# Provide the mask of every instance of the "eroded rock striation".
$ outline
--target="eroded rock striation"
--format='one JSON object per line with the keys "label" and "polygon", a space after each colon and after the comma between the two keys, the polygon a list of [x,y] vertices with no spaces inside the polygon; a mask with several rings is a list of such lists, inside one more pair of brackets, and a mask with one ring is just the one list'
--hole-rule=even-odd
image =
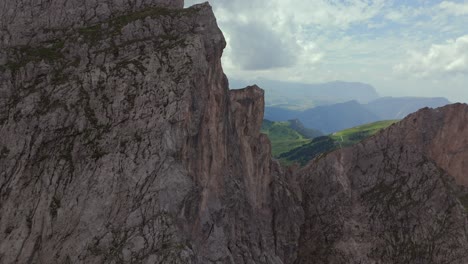
{"label": "eroded rock striation", "polygon": [[[423,109],[367,140],[353,147],[337,151],[315,160],[297,173],[303,184],[303,203],[306,219],[302,227],[298,263],[309,263],[311,259],[316,259],[318,263],[466,263],[468,259],[467,217],[462,201],[466,207],[463,188],[457,185],[455,181],[462,182],[467,179],[464,173],[468,167],[460,157],[467,157],[466,142],[468,134],[459,132],[466,129],[468,105],[459,104],[436,109]],[[444,151],[447,149],[457,149],[455,153]]]}
{"label": "eroded rock striation", "polygon": [[402,122],[393,128],[390,133],[399,134],[406,144],[410,145],[422,152],[430,159],[434,161],[438,166],[446,171],[453,176],[458,184],[468,188],[468,108],[466,104],[455,104],[448,107],[439,108],[434,110],[427,108],[409,116]]}
{"label": "eroded rock striation", "polygon": [[99,23],[107,19],[131,12],[140,12],[145,9],[158,7],[169,8],[182,8],[184,4],[183,0],[140,0],[136,1],[118,0],[68,0],[64,1],[44,0],[3,0],[0,4],[0,42],[2,46],[6,46],[29,45],[33,42],[39,42],[52,38],[63,37],[63,33],[73,29],[82,28],[92,24]]}
{"label": "eroded rock striation", "polygon": [[313,161],[305,169],[283,168],[272,159],[269,141],[260,131],[264,107],[263,90],[255,86],[230,91],[221,66],[221,55],[226,42],[207,3],[182,10],[183,1],[12,1],[8,0],[1,3],[0,53],[0,263],[365,263],[466,263],[466,215],[459,198],[463,191],[454,181],[464,184],[466,133],[466,105],[458,105],[436,110],[424,110],[354,148],[342,150]]}
{"label": "eroded rock striation", "polygon": [[[284,258],[294,258],[295,250],[287,250],[298,238],[299,227],[288,227],[283,237],[276,235],[284,226],[271,220],[301,209],[296,205],[281,211],[272,209],[273,201],[288,201],[287,184],[274,184],[283,181],[280,167],[271,161],[269,140],[259,132],[263,113],[263,91],[256,86],[237,91],[230,91],[220,61],[225,42],[209,5],[203,4],[181,10],[181,1],[141,1],[128,8],[128,1],[86,2],[75,8],[79,1],[37,1],[23,2],[7,1],[3,23],[0,74],[0,124],[1,128],[0,191],[0,263],[141,263],[281,263]],[[103,4],[109,7],[102,16],[96,13]],[[29,30],[39,29],[39,34],[30,37]],[[70,11],[80,15],[76,17],[66,16]]]}

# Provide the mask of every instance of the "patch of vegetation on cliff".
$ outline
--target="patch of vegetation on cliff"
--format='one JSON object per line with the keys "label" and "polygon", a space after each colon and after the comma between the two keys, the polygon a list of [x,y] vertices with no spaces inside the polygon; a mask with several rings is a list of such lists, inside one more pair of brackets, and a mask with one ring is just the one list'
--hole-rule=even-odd
{"label": "patch of vegetation on cliff", "polygon": [[[93,46],[102,40],[121,34],[122,29],[127,25],[135,21],[145,19],[149,17],[154,18],[165,16],[173,18],[184,15],[191,15],[198,12],[198,8],[193,7],[184,9],[171,9],[159,7],[151,7],[140,11],[116,16],[100,23],[93,25],[77,29],[74,33],[65,33],[66,28],[54,29],[43,29],[44,33],[51,32],[63,32],[63,36],[59,39],[43,42],[38,45],[32,46],[26,45],[9,49],[10,60],[0,66],[0,72],[4,72],[8,70],[15,73],[31,62],[41,62],[39,61],[54,62],[64,58],[63,50],[66,42],[75,41],[80,36],[89,44]],[[185,39],[180,39],[178,35],[172,34],[162,34],[160,38],[164,45],[164,48],[172,48],[176,46],[185,45]],[[56,69],[56,73],[52,80],[53,84],[62,84],[67,81],[66,77],[61,71]],[[115,51],[121,46],[128,45],[142,40],[134,40],[117,45],[112,42],[110,47],[103,51]],[[77,67],[80,62],[80,58],[75,58],[75,60],[69,62],[67,66]],[[63,65],[58,68],[63,70]]]}
{"label": "patch of vegetation on cliff", "polygon": [[135,21],[147,18],[147,17],[156,18],[163,16],[169,16],[174,17],[180,15],[192,14],[197,11],[193,8],[181,9],[171,9],[160,7],[150,7],[137,12],[135,12],[120,16],[114,18],[109,21],[109,24],[113,26],[115,30],[119,31],[125,26]]}
{"label": "patch of vegetation on cliff", "polygon": [[61,203],[60,199],[56,196],[54,196],[50,204],[50,215],[51,215],[53,219],[57,217],[57,212],[60,207],[61,207]]}
{"label": "patch of vegetation on cliff", "polygon": [[91,44],[94,44],[101,40],[103,36],[103,33],[101,28],[101,24],[97,24],[99,25],[94,25],[89,27],[78,29],[79,34],[83,36],[85,40]]}
{"label": "patch of vegetation on cliff", "polygon": [[122,15],[114,17],[108,20],[98,24],[83,28],[78,29],[78,33],[84,37],[86,41],[92,45],[94,45],[101,40],[107,37],[121,34],[122,29],[127,25],[131,23],[136,21],[145,19],[149,17],[154,19],[159,17],[166,16],[173,18],[177,16],[184,15],[189,15],[193,14],[197,12],[197,8],[175,9],[171,9],[159,7],[150,7],[143,10]]}
{"label": "patch of vegetation on cliff", "polygon": [[5,146],[4,145],[0,151],[0,158],[4,158],[8,157],[8,156],[10,152],[10,150]]}
{"label": "patch of vegetation on cliff", "polygon": [[386,120],[384,121],[380,121],[358,126],[337,132],[332,134],[331,137],[335,140],[340,142],[341,141],[345,146],[352,145],[375,134],[382,129],[386,128],[393,124],[399,120]]}
{"label": "patch of vegetation on cliff", "polygon": [[468,194],[466,194],[462,195],[462,196],[458,198],[461,203],[464,207],[467,212],[468,210]]}
{"label": "patch of vegetation on cliff", "polygon": [[127,60],[121,61],[117,63],[115,69],[118,70],[126,69],[132,72],[132,74],[136,75],[137,74],[136,70],[142,74],[143,76],[147,70],[147,68],[138,60],[133,59],[131,60]]}
{"label": "patch of vegetation on cliff", "polygon": [[64,57],[61,51],[64,47],[65,42],[62,40],[54,40],[47,42],[43,43],[42,46],[21,46],[16,48],[12,48],[11,51],[15,58],[16,59],[8,61],[2,68],[10,69],[13,72],[15,72],[26,65],[30,62],[38,62],[43,60],[45,61],[52,62]]}

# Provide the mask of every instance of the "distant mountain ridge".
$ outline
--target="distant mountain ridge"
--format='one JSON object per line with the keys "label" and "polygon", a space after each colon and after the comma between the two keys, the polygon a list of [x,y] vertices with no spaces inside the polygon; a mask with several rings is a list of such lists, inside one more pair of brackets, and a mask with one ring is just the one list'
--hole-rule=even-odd
{"label": "distant mountain ridge", "polygon": [[[266,101],[266,105],[297,110],[303,110],[317,106],[341,103],[353,100],[363,103],[367,103],[380,97],[373,86],[368,84],[357,82],[336,81],[323,83],[310,84],[291,82],[267,80],[265,79],[259,79],[254,81],[265,90]],[[245,87],[249,82],[234,80],[230,80],[230,88]]]}
{"label": "distant mountain ridge", "polygon": [[289,120],[290,127],[299,133],[303,135],[307,138],[312,139],[323,135],[324,134],[320,131],[315,129],[306,128],[298,119],[292,119],[294,120]]}
{"label": "distant mountain ridge", "polygon": [[265,118],[274,121],[282,121],[294,119],[298,119],[308,128],[312,128],[317,129],[325,133],[331,133],[351,127],[382,120],[386,120],[401,119],[414,112],[424,107],[434,108],[441,107],[450,103],[446,98],[433,98],[405,97],[399,98],[387,97],[383,97],[370,102],[367,104],[361,104],[356,101],[351,101],[329,105],[319,106],[302,111],[291,110],[278,107],[265,107]]}
{"label": "distant mountain ridge", "polygon": [[297,119],[302,121],[306,127],[312,127],[321,131],[327,134],[355,126],[378,121],[380,118],[376,115],[364,107],[356,101],[348,101],[350,102],[340,103],[332,105],[320,106],[301,112]]}
{"label": "distant mountain ridge", "polygon": [[381,120],[379,116],[378,116],[356,101],[349,101],[347,102],[329,105],[320,106],[302,111],[297,111],[275,107],[265,107],[265,119],[279,122],[287,120],[296,119],[300,120],[304,125],[305,127],[319,130],[327,134],[348,128]]}
{"label": "distant mountain ridge", "polygon": [[379,116],[382,119],[401,119],[411,113],[415,112],[420,109],[425,107],[429,107],[433,108],[440,107],[451,103],[446,98],[440,97],[433,98],[415,97],[383,97],[372,101],[364,105],[367,109]]}
{"label": "distant mountain ridge", "polygon": [[[256,79],[255,82],[265,89],[265,119],[273,121],[286,121],[296,119],[300,120],[307,128],[317,129],[326,133],[331,133],[351,127],[381,120],[401,119],[408,115],[424,107],[436,108],[450,104],[448,99],[440,97],[433,98],[419,97],[380,97],[375,88],[368,84],[357,82],[333,81],[333,82],[310,84],[262,79]],[[246,86],[248,82],[230,79],[230,88],[242,87]]]}

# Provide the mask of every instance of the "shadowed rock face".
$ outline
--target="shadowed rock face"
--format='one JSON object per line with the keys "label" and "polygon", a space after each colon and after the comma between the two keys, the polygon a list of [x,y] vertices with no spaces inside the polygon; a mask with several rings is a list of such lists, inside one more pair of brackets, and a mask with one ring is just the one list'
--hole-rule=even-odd
{"label": "shadowed rock face", "polygon": [[467,105],[454,105],[433,110],[425,109],[420,111],[354,147],[337,151],[312,162],[298,173],[303,185],[303,203],[306,217],[301,234],[298,263],[309,263],[310,259],[317,259],[317,263],[464,263],[468,261],[466,250],[468,246],[466,213],[459,200],[460,190],[455,183],[454,177],[442,169],[445,161],[439,162],[433,151],[433,146],[441,143],[439,134],[444,133],[451,133],[453,137],[463,137],[465,141],[468,134],[459,134],[457,129],[449,131],[450,128],[465,127],[461,122],[466,116]]}
{"label": "shadowed rock face", "polygon": [[436,164],[453,176],[458,184],[468,187],[468,108],[466,104],[455,104],[448,107],[439,108],[434,110],[427,108],[409,116],[397,126],[393,128],[395,134],[400,133],[406,143],[413,146],[426,154],[428,158],[436,162]]}
{"label": "shadowed rock face", "polygon": [[[278,165],[270,161],[270,143],[259,131],[263,114],[263,91],[256,86],[237,91],[230,91],[220,61],[225,42],[209,5],[203,4],[187,9],[166,9],[166,2],[180,8],[180,2],[158,1],[147,2],[158,6],[150,8],[142,1],[127,10],[127,4],[114,1],[116,13],[82,22],[83,18],[69,20],[77,28],[57,29],[55,25],[67,24],[65,15],[53,21],[32,20],[45,31],[53,25],[53,34],[37,35],[29,46],[10,44],[24,41],[8,39],[9,47],[1,50],[0,79],[0,212],[0,262],[83,263],[112,263],[129,262],[162,263],[282,263],[282,259],[294,258],[300,223],[292,225],[279,224],[288,219],[289,212],[302,210],[293,202],[286,210],[272,209],[275,201],[288,202],[294,199],[282,195],[291,195]],[[17,3],[13,10],[27,14],[39,13],[46,15],[71,11],[86,14],[87,1],[80,10],[70,7],[76,2],[68,1],[66,8],[56,7],[57,3],[37,5]],[[19,30],[25,26],[16,21],[6,24]],[[12,0],[3,5],[14,5]]]}
{"label": "shadowed rock face", "polygon": [[[0,59],[0,263],[311,263],[463,263],[466,250],[466,214],[457,198],[458,190],[451,177],[463,178],[466,137],[466,126],[460,125],[466,118],[466,106],[452,106],[436,110],[425,110],[353,148],[339,151],[312,162],[304,169],[285,169],[272,159],[269,141],[260,131],[264,105],[263,91],[255,86],[230,91],[220,61],[225,41],[209,5],[204,3],[184,10],[180,1],[138,1],[130,6],[126,1],[79,2],[67,1],[65,7],[56,6],[62,2],[5,1],[2,16],[2,45]],[[107,4],[109,8],[102,17],[88,12],[88,4],[93,7]],[[83,14],[80,19],[65,15],[71,12]],[[464,108],[464,120],[454,116]],[[444,147],[455,153],[447,158]],[[449,141],[457,136],[460,141]]]}

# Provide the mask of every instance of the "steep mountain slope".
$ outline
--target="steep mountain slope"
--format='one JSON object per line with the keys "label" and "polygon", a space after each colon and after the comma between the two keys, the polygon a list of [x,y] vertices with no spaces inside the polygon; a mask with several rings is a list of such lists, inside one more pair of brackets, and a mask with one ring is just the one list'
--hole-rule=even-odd
{"label": "steep mountain slope", "polygon": [[262,133],[266,134],[271,142],[272,150],[272,154],[275,158],[282,153],[286,152],[290,150],[310,142],[311,139],[323,134],[319,131],[305,128],[300,121],[296,120],[292,120],[281,122],[274,122],[264,119],[262,124],[261,131]]}
{"label": "steep mountain slope", "polygon": [[468,106],[465,104],[454,104],[449,106],[435,109],[424,108],[416,113],[409,116],[391,131],[396,134],[400,133],[404,139],[406,144],[410,144],[426,155],[430,159],[434,161],[444,170],[454,177],[457,183],[468,188],[468,178],[466,172],[468,168]]}
{"label": "steep mountain slope", "polygon": [[260,263],[264,264],[305,263],[392,263],[465,263],[468,246],[466,235],[466,212],[457,199],[458,193],[446,171],[461,179],[466,168],[466,115],[466,106],[457,105],[416,115],[356,147],[332,153],[299,171],[285,170],[272,160],[269,141],[260,131],[264,108],[263,91],[255,86],[231,92],[221,66],[221,57],[225,42],[211,9],[207,3],[180,10],[181,1],[118,1],[36,0],[20,1],[6,0],[3,5],[9,9],[1,19],[0,78],[0,263]]}
{"label": "steep mountain slope", "polygon": [[300,116],[301,112],[302,111],[291,110],[279,107],[265,107],[265,119],[272,121],[278,122],[296,119]]}
{"label": "steep mountain slope", "polygon": [[373,135],[379,131],[391,125],[397,121],[395,120],[388,121],[380,121],[340,131],[327,136],[318,137],[307,143],[286,152],[281,153],[278,158],[284,162],[290,164],[296,162],[304,165],[317,156],[330,152],[336,149],[351,146]]}
{"label": "steep mountain slope", "polygon": [[321,136],[324,134],[320,131],[315,129],[306,128],[298,119],[288,120],[291,128],[300,133],[306,137],[312,139],[319,136]]}
{"label": "steep mountain slope", "polygon": [[372,101],[364,105],[366,108],[375,114],[380,118],[384,120],[393,119],[401,119],[414,112],[422,108],[428,107],[433,108],[441,107],[450,103],[447,99],[443,98],[433,98],[411,97],[383,97]]}
{"label": "steep mountain slope", "polygon": [[[354,147],[340,150],[312,162],[296,175],[303,184],[303,202],[306,220],[302,228],[299,253],[297,263],[310,263],[311,258],[318,263],[467,263],[467,225],[466,214],[457,197],[461,190],[455,186],[453,174],[459,182],[467,177],[459,168],[467,169],[466,159],[462,160],[468,153],[466,146],[468,138],[467,127],[468,105],[454,105],[435,110],[425,109],[414,114]],[[446,149],[444,145],[448,140],[450,134],[453,140]],[[444,157],[441,153],[452,153],[450,158]],[[448,159],[453,163],[449,166],[445,163]]]}
{"label": "steep mountain slope", "polygon": [[327,134],[342,130],[348,128],[377,121],[378,121],[379,117],[369,111],[356,101],[352,101],[348,102],[327,106],[321,106],[307,110],[301,113],[298,118],[306,127],[312,127],[321,131]]}
{"label": "steep mountain slope", "polygon": [[[88,5],[80,1],[46,1],[32,0],[24,3],[8,0],[9,11],[36,23],[22,25],[19,20],[1,19],[14,35],[2,30],[2,45],[0,51],[0,213],[0,263],[280,263],[295,258],[296,251],[287,249],[296,247],[302,212],[276,164],[270,162],[270,146],[265,135],[259,134],[263,115],[263,91],[256,87],[230,92],[220,61],[225,42],[208,3],[186,9],[165,9],[168,3],[178,8],[181,1],[143,1],[114,13],[114,8],[104,8],[119,1],[99,2],[105,15],[92,11],[96,3]],[[65,16],[74,10],[84,16]],[[29,26],[39,34],[29,34]]]}

